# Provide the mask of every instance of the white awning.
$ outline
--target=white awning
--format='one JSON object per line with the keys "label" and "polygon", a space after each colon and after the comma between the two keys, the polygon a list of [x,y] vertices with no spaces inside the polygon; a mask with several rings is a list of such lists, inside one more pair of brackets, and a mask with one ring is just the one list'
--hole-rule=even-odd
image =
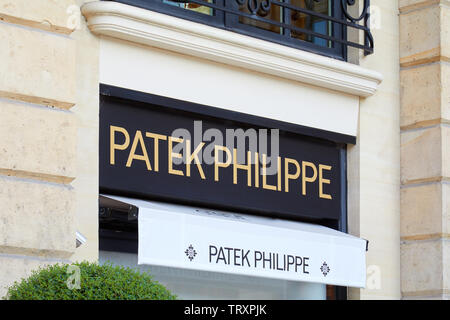
{"label": "white awning", "polygon": [[320,283],[353,287],[365,287],[366,279],[366,265],[365,261],[366,241],[362,239],[322,226],[311,224],[208,209],[105,195],[106,197],[139,207],[138,220],[138,264],[145,264],[243,275],[296,281]]}

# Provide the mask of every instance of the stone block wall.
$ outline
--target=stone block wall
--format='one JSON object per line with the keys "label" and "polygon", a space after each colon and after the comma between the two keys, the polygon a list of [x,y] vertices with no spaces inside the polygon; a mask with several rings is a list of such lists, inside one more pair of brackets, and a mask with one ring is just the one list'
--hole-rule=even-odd
{"label": "stone block wall", "polygon": [[359,64],[363,67],[380,72],[384,78],[375,95],[360,100],[359,129],[356,146],[348,146],[348,229],[351,234],[369,240],[369,249],[366,254],[367,274],[366,289],[350,288],[347,295],[351,299],[365,300],[382,299],[400,299],[400,148],[399,125],[400,109],[399,100],[399,52],[398,48],[399,38],[398,0],[371,0],[371,13],[374,18],[371,28],[374,38],[375,54],[364,56],[360,51]]}
{"label": "stone block wall", "polygon": [[450,1],[446,0],[399,0],[400,16],[400,49],[401,117],[400,122],[401,138],[401,277],[402,295],[404,299],[448,299],[450,295],[450,244],[449,240],[450,230],[450,159]]}
{"label": "stone block wall", "polygon": [[[0,0],[0,205],[0,299],[5,293],[7,287],[17,280],[30,274],[31,270],[50,263],[97,259],[98,243],[97,235],[98,149],[98,40],[90,34],[80,13],[79,7],[86,1],[66,0]],[[88,238],[86,245],[76,249],[75,234],[77,230]]]}

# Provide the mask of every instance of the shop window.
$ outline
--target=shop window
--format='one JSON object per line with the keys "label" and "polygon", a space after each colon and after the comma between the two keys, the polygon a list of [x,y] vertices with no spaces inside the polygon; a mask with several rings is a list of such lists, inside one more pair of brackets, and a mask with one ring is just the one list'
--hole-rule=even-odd
{"label": "shop window", "polygon": [[[348,47],[352,47],[363,50],[365,54],[371,54],[373,50],[373,40],[369,27],[369,10],[370,0],[364,0],[362,8],[358,8],[358,1],[350,0],[115,0],[123,3],[183,18],[239,33],[342,60],[346,60]],[[354,36],[351,38],[362,38],[361,42],[348,40],[347,33],[351,31],[355,34],[362,33],[362,37]]]}

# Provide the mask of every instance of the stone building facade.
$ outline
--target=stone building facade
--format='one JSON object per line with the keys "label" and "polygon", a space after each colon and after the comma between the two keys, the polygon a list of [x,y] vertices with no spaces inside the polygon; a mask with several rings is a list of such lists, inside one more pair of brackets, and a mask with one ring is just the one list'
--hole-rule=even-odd
{"label": "stone building facade", "polygon": [[450,1],[399,1],[400,17],[400,99],[401,103],[400,114],[401,149],[401,272],[402,296],[406,298],[428,297],[439,298],[448,298],[449,290],[449,250],[448,246],[449,208],[449,188],[448,181],[450,165],[449,160],[449,114],[450,99],[449,90],[450,18]]}
{"label": "stone building facade", "polygon": [[[336,75],[331,75],[332,58],[294,57],[289,59],[281,47],[275,47],[266,67],[233,62],[231,58],[215,61],[198,48],[208,47],[208,29],[183,34],[197,44],[195,49],[173,45],[181,32],[175,26],[195,28],[171,17],[169,27],[143,11],[135,11],[130,6],[104,1],[69,0],[0,0],[0,205],[0,297],[6,292],[5,288],[40,266],[58,262],[99,261],[99,126],[100,84],[104,83],[224,108],[236,106],[236,111],[247,111],[239,101],[252,101],[248,93],[236,93],[236,99],[213,91],[198,98],[189,89],[172,92],[167,89],[168,78],[158,66],[173,65],[177,72],[196,73],[196,80],[203,83],[209,80],[233,84],[234,79],[245,79],[251,86],[268,85],[286,92],[286,111],[255,108],[255,113],[283,121],[291,120],[301,125],[321,127],[336,132],[354,132],[356,143],[347,146],[347,209],[348,233],[369,240],[370,246],[366,256],[367,284],[364,289],[348,288],[348,299],[448,299],[450,295],[450,248],[448,239],[450,223],[450,2],[446,0],[371,0],[371,9],[375,52],[367,57],[360,51],[349,51],[349,61],[337,63]],[[306,103],[335,104],[342,119],[326,119],[327,115],[309,118],[291,111],[297,92],[304,93]],[[107,29],[108,23],[134,30],[146,30],[146,35],[129,32],[127,36],[114,29]],[[311,64],[318,69],[316,80],[307,80],[303,72]],[[239,36],[230,36],[224,31],[220,43],[241,42]],[[89,241],[76,248],[76,232],[83,234]],[[280,71],[272,66],[289,61],[296,64]],[[157,28],[173,43],[163,42],[152,28]],[[141,61],[145,67],[140,72],[132,60]],[[356,106],[356,112],[345,113],[347,106]],[[128,56],[126,63],[117,66],[117,61]],[[127,24],[114,20],[102,21],[111,18],[123,19]],[[207,74],[220,75],[211,80]]]}

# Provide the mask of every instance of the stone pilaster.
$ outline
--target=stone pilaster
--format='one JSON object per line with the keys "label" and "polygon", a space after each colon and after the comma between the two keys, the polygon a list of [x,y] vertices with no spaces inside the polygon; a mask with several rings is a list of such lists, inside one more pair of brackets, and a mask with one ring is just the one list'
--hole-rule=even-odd
{"label": "stone pilaster", "polygon": [[[97,228],[92,234],[91,229],[97,225],[98,168],[98,69],[98,40],[91,36],[84,23],[78,8],[86,1],[66,0],[0,0],[0,127],[0,242],[0,299],[5,293],[7,287],[20,278],[28,276],[32,270],[50,263],[69,262],[78,259],[96,260],[97,255]],[[95,248],[95,254],[89,251],[79,254],[81,249],[76,249],[75,234],[78,230],[88,237],[89,247]]]}
{"label": "stone pilaster", "polygon": [[400,47],[401,111],[400,127],[401,131],[401,275],[402,297],[406,299],[420,298],[445,299],[450,297],[450,171],[450,1],[446,0],[399,0],[400,16]]}
{"label": "stone pilaster", "polygon": [[357,146],[348,146],[348,229],[351,234],[369,240],[369,249],[366,254],[367,274],[366,289],[350,288],[348,298],[353,299],[369,300],[376,299],[400,299],[400,293],[400,196],[400,169],[399,160],[400,156],[399,117],[399,71],[398,65],[399,55],[398,48],[399,36],[398,5],[397,0],[377,0],[372,2],[371,14],[376,18],[371,27],[375,45],[374,55],[364,56],[360,53],[359,64],[363,67],[380,72],[384,78],[375,95],[360,100],[359,128]]}

